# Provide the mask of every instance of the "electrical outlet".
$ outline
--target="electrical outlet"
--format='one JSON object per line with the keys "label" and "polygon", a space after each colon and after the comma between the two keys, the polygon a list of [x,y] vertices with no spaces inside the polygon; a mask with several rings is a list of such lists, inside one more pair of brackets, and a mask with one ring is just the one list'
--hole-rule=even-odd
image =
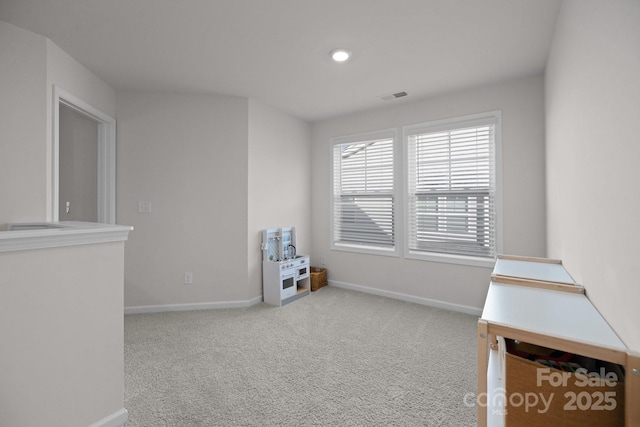
{"label": "electrical outlet", "polygon": [[326,258],[325,256],[321,256],[320,258],[320,262],[322,266],[325,266],[326,264]]}
{"label": "electrical outlet", "polygon": [[192,272],[185,272],[184,277],[184,284],[192,284],[193,282],[193,276]]}
{"label": "electrical outlet", "polygon": [[141,213],[151,213],[151,202],[149,201],[144,201],[140,200],[139,202],[138,200],[138,212]]}

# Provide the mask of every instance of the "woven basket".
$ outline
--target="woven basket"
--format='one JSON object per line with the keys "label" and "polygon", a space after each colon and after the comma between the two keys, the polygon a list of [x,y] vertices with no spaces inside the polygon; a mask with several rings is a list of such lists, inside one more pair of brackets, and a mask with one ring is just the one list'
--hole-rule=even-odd
{"label": "woven basket", "polygon": [[322,287],[326,286],[328,283],[327,276],[327,272],[326,268],[310,267],[311,291],[315,291]]}

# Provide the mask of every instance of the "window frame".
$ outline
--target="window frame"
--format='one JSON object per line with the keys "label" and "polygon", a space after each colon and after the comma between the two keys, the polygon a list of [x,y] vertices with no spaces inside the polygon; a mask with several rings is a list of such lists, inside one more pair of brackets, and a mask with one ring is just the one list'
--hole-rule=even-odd
{"label": "window frame", "polygon": [[[408,259],[482,267],[492,267],[495,262],[495,258],[411,250],[409,246],[409,211],[408,206],[409,200],[408,187],[409,173],[408,142],[410,134],[415,134],[416,129],[426,129],[430,132],[455,128],[459,125],[463,127],[473,121],[492,120],[495,126],[494,133],[495,215],[495,255],[503,253],[503,216],[502,149],[502,110],[496,110],[474,114],[385,129],[330,138],[329,151],[330,162],[329,191],[329,241],[331,250],[373,255],[381,255]],[[363,142],[380,139],[392,139],[394,148],[393,158],[394,166],[393,170],[394,182],[393,199],[394,237],[394,249],[354,244],[338,243],[334,241],[335,222],[334,213],[334,147],[339,144]]]}
{"label": "window frame", "polygon": [[[402,193],[400,188],[402,181],[401,155],[400,150],[401,144],[398,138],[400,128],[390,128],[381,130],[331,138],[329,146],[330,150],[330,175],[329,232],[330,250],[396,257],[400,257],[402,252],[402,203],[400,199]],[[335,147],[339,145],[377,140],[391,139],[393,148],[393,188],[392,192],[393,226],[394,239],[392,247],[386,247],[362,244],[338,242],[334,239],[336,221],[335,214],[335,186]]]}
{"label": "window frame", "polygon": [[483,267],[491,267],[495,261],[495,257],[485,257],[438,252],[421,251],[410,248],[409,223],[409,173],[409,137],[418,133],[428,133],[462,128],[475,123],[481,124],[491,120],[494,125],[494,158],[495,196],[494,203],[495,225],[495,255],[502,253],[503,244],[502,221],[503,214],[502,197],[502,137],[501,110],[469,115],[405,126],[402,129],[402,144],[403,158],[402,167],[403,185],[406,190],[403,194],[403,206],[404,214],[402,218],[402,222],[407,234],[404,238],[403,256],[408,259],[468,265]]}

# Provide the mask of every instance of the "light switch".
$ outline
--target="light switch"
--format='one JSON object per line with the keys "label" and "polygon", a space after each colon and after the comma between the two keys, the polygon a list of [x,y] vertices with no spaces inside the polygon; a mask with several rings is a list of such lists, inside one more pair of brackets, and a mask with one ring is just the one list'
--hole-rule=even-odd
{"label": "light switch", "polygon": [[151,202],[149,201],[138,201],[138,212],[141,213],[151,213]]}

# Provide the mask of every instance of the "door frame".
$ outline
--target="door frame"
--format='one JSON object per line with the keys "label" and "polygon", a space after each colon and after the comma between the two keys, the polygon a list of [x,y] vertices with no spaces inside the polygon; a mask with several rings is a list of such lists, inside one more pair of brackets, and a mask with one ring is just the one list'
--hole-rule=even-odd
{"label": "door frame", "polygon": [[60,103],[98,122],[98,139],[97,180],[98,184],[97,193],[97,218],[99,223],[115,224],[116,214],[116,123],[115,119],[55,85],[53,89],[52,150],[51,162],[52,180],[51,198],[52,202],[52,221],[59,221],[59,167]]}

